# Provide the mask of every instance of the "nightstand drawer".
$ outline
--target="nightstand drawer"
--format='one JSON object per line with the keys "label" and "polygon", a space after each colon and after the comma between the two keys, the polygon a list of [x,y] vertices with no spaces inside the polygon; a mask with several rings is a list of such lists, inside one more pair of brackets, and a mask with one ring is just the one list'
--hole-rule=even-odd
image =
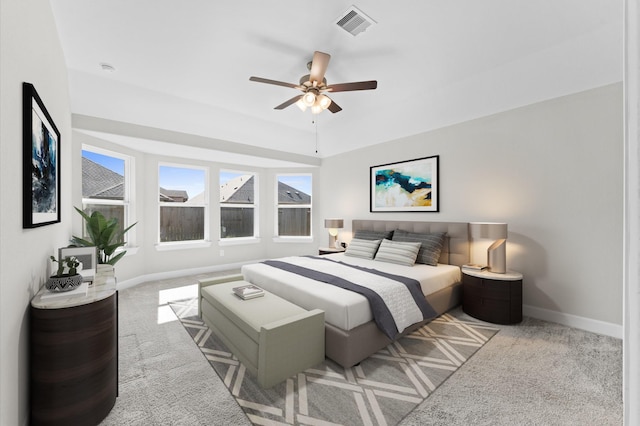
{"label": "nightstand drawer", "polygon": [[510,300],[511,282],[497,281],[484,279],[463,274],[463,280],[465,291],[473,291],[474,293],[481,294],[487,298],[506,300]]}
{"label": "nightstand drawer", "polygon": [[479,319],[500,324],[514,324],[522,321],[522,274],[514,274],[500,275],[488,273],[467,273],[463,272],[462,277],[463,288],[462,303],[464,312]]}
{"label": "nightstand drawer", "polygon": [[513,307],[508,300],[502,300],[479,298],[474,298],[470,300],[466,300],[466,293],[463,293],[463,311],[468,314],[485,321],[500,324],[509,324],[521,321],[521,313],[519,318],[517,312],[513,312],[518,308]]}

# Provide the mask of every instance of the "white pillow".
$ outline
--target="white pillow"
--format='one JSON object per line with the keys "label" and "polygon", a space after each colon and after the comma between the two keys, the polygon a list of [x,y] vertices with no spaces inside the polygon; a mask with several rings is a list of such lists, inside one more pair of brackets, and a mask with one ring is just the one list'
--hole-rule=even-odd
{"label": "white pillow", "polygon": [[369,259],[373,259],[380,244],[382,240],[368,240],[356,239],[354,238],[348,246],[345,252],[345,255],[364,258]]}
{"label": "white pillow", "polygon": [[376,255],[375,256],[375,260],[380,261],[399,264],[409,266],[413,266],[415,262],[421,246],[421,242],[401,242],[384,239],[381,243]]}

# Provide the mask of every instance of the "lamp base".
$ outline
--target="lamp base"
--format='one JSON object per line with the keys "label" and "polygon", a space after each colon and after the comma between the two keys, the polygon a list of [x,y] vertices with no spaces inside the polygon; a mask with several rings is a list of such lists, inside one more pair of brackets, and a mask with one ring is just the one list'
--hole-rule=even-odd
{"label": "lamp base", "polygon": [[506,273],[506,239],[499,239],[494,242],[487,250],[488,260],[488,268],[490,272],[497,273]]}

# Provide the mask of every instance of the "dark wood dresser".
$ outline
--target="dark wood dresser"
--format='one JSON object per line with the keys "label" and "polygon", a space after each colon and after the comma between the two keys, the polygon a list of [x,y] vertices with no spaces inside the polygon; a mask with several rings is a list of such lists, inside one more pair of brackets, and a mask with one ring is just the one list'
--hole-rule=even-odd
{"label": "dark wood dresser", "polygon": [[522,274],[515,272],[508,272],[504,274],[500,274],[483,271],[470,271],[463,269],[462,273],[463,291],[463,311],[476,318],[486,321],[499,324],[514,324],[522,321]]}
{"label": "dark wood dresser", "polygon": [[113,268],[108,265],[99,265],[93,284],[81,291],[53,294],[44,288],[31,300],[30,315],[30,425],[98,425],[107,415],[115,404],[118,390],[118,303]]}

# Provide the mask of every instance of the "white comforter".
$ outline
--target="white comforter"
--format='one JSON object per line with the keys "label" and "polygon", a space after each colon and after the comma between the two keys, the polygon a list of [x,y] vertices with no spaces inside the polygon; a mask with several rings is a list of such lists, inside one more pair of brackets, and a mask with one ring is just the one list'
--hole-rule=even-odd
{"label": "white comforter", "polygon": [[[344,289],[312,280],[291,272],[286,271],[264,264],[259,263],[242,266],[242,272],[245,279],[306,309],[322,309],[325,313],[325,321],[341,329],[350,330],[372,320],[373,316],[367,300],[364,296]],[[388,273],[410,277],[420,282],[423,294],[427,295],[460,281],[460,268],[452,265],[440,265],[436,267],[418,264],[411,267],[347,256],[341,253],[328,255],[329,258],[358,266],[376,269]],[[401,315],[399,326],[409,325],[414,322],[415,313],[410,312],[405,316]],[[298,257],[289,257],[275,260],[284,260],[292,262],[307,262]]]}

